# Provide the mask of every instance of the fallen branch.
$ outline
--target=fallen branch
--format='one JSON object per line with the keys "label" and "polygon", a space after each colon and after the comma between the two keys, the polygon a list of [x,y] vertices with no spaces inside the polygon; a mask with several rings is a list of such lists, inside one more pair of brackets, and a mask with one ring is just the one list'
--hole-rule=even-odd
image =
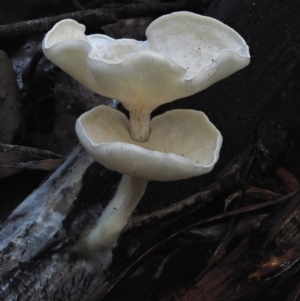
{"label": "fallen branch", "polygon": [[[171,214],[178,212],[185,208],[198,203],[202,203],[204,204],[212,200],[214,195],[218,188],[218,183],[214,184],[216,185],[212,185],[210,189],[201,192],[187,198],[172,205],[156,211],[143,215],[131,218],[131,219],[127,227],[128,229],[132,229],[149,223],[156,219],[160,219],[166,217]],[[281,194],[255,187],[248,187],[245,193],[250,196],[263,199],[270,200],[274,200],[278,199],[283,196]],[[237,191],[228,197],[226,200],[230,198],[230,199],[235,198],[241,195],[242,191]]]}
{"label": "fallen branch", "polygon": [[116,21],[115,14],[111,10],[101,9],[90,9],[88,10],[80,11],[64,14],[58,16],[48,17],[32,20],[14,23],[0,26],[0,40],[2,41],[15,39],[29,35],[43,33],[49,30],[56,23],[64,19],[70,18],[83,23],[83,19],[87,19],[91,18],[93,19],[97,18],[97,25],[101,26],[112,23]]}
{"label": "fallen branch", "polygon": [[101,26],[113,23],[122,18],[129,18],[145,16],[157,16],[169,13],[178,10],[187,9],[187,1],[183,0],[180,0],[173,3],[144,3],[124,5],[115,5],[115,8],[106,9],[106,8],[82,10],[70,13],[63,14],[58,16],[48,17],[32,20],[14,23],[0,26],[0,39],[2,43],[6,40],[10,40],[25,36],[39,33],[43,33],[51,29],[54,24],[64,19],[68,19],[69,18],[88,25],[90,20],[93,20],[93,25]]}
{"label": "fallen branch", "polygon": [[48,160],[33,161],[25,162],[21,162],[13,164],[0,165],[0,167],[9,168],[27,169],[32,170],[39,170],[52,171],[56,169],[63,163],[64,159],[46,159]]}
{"label": "fallen branch", "polygon": [[6,273],[17,266],[22,262],[30,261],[33,257],[53,243],[65,238],[66,234],[65,230],[62,225],[62,222],[69,211],[73,203],[82,187],[82,177],[93,160],[81,147],[77,147],[70,155],[62,165],[37,189],[30,194],[1,225],[0,238],[0,279]]}
{"label": "fallen branch", "polygon": [[47,150],[42,150],[30,147],[24,146],[13,145],[0,143],[0,152],[4,153],[8,153],[36,158],[41,159],[61,159],[65,157],[61,155]]}

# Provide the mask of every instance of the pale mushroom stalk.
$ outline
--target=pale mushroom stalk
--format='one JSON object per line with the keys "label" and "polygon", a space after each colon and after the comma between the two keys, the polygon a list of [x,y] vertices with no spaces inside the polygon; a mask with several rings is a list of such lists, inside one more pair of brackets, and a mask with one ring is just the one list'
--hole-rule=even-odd
{"label": "pale mushroom stalk", "polygon": [[150,113],[148,111],[142,110],[131,110],[130,113],[129,126],[130,134],[133,140],[139,142],[145,142],[148,140],[150,132]]}
{"label": "pale mushroom stalk", "polygon": [[126,175],[123,175],[119,184],[116,191],[114,196],[107,206],[103,212],[101,216],[102,221],[104,221],[108,219],[111,215],[119,209],[122,205],[126,195],[129,193],[131,186],[131,177]]}
{"label": "pale mushroom stalk", "polygon": [[147,185],[148,181],[142,179],[134,178],[124,175],[120,183],[115,196],[106,208],[94,227],[84,239],[87,246],[90,251],[94,251],[96,252],[102,249],[115,247],[119,236],[127,224],[128,220],[144,193]]}

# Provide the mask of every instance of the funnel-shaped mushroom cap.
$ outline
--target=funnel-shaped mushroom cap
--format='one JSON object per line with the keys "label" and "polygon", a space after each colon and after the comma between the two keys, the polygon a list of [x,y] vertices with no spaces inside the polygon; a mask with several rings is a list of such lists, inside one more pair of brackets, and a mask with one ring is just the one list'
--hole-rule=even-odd
{"label": "funnel-shaped mushroom cap", "polygon": [[124,39],[116,40],[100,34],[88,36],[84,35],[85,27],[73,20],[67,19],[56,24],[46,35],[43,42],[43,51],[50,60],[70,75],[96,93],[119,100],[129,111],[138,110],[149,112],[161,104],[194,94],[204,89],[248,65],[250,59],[249,50],[243,38],[235,31],[217,20],[187,12],[178,12],[158,18],[148,28],[146,32],[148,40],[143,42],[130,39]]}
{"label": "funnel-shaped mushroom cap", "polygon": [[82,115],[76,122],[76,131],[81,143],[94,159],[109,169],[137,178],[148,180],[167,181],[183,179],[204,174],[211,171],[218,159],[223,137],[208,119],[204,113],[192,110],[173,110],[153,118],[150,125],[151,130],[149,138],[147,142],[142,143],[132,140],[129,131],[129,122],[126,116],[122,113],[109,107],[101,105]]}

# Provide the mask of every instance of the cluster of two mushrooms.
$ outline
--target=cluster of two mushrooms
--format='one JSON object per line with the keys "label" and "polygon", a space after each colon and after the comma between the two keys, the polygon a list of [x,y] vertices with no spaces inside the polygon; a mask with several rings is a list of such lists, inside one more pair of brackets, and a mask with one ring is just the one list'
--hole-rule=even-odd
{"label": "cluster of two mushrooms", "polygon": [[174,100],[192,95],[202,90],[248,65],[250,58],[248,47],[242,37],[232,29],[217,20],[187,12],[179,12],[161,17],[151,23],[146,32],[147,40],[143,42],[129,39],[116,40],[100,34],[88,36],[84,34],[85,27],[73,20],[64,20],[56,24],[47,34],[43,42],[43,49],[46,57],[85,86],[97,93],[118,100],[129,112],[129,120],[121,111],[101,105],[85,113],[77,120],[76,131],[80,142],[93,158],[107,168],[124,174],[115,195],[85,239],[86,247],[93,251],[114,247],[120,234],[127,223],[130,216],[144,193],[148,181],[172,181],[201,175],[211,171],[218,159],[223,137],[203,112],[192,110],[171,110],[150,120],[151,112],[160,105]]}

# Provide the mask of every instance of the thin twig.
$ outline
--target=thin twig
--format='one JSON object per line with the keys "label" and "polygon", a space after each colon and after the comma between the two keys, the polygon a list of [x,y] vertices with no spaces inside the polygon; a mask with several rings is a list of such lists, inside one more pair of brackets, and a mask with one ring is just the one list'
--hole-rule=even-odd
{"label": "thin twig", "polygon": [[104,9],[90,9],[88,10],[83,10],[75,12],[64,14],[58,16],[48,17],[32,20],[14,23],[0,26],[0,40],[2,41],[14,39],[28,35],[46,32],[46,31],[50,30],[53,25],[61,20],[70,18],[80,22],[84,19],[86,20],[90,19],[97,20],[97,25],[101,26],[112,23],[116,21],[115,15],[112,10]]}
{"label": "thin twig", "polygon": [[28,35],[47,32],[56,23],[64,19],[73,19],[79,22],[87,23],[91,20],[93,20],[93,25],[101,26],[117,22],[117,19],[138,17],[145,16],[157,16],[172,12],[175,10],[180,10],[186,8],[186,0],[178,0],[173,3],[133,3],[126,5],[115,5],[115,8],[106,8],[82,10],[70,13],[62,14],[58,16],[48,17],[32,20],[14,23],[0,26],[0,40],[3,44],[4,41],[14,39]]}
{"label": "thin twig", "polygon": [[12,164],[0,165],[0,167],[7,168],[29,169],[32,170],[39,170],[52,171],[58,168],[64,161],[64,159],[46,159],[48,160],[33,161],[27,162],[23,162]]}
{"label": "thin twig", "polygon": [[71,1],[76,8],[80,10],[85,10],[84,6],[82,6],[78,0],[71,0]]}
{"label": "thin twig", "polygon": [[[180,211],[184,208],[201,202],[205,203],[210,201],[217,189],[217,185],[212,185],[209,189],[193,195],[168,207],[144,215],[131,218],[131,219],[127,227],[128,228],[132,229],[151,222],[156,219],[160,219],[169,215]],[[259,198],[270,200],[278,199],[283,196],[279,193],[275,193],[271,191],[262,189],[257,187],[250,187],[246,189],[246,194],[254,197]],[[234,198],[240,195],[241,191],[237,191],[228,197]]]}
{"label": "thin twig", "polygon": [[20,155],[24,155],[30,157],[40,159],[61,159],[65,157],[61,155],[47,150],[42,150],[30,147],[24,146],[13,145],[0,143],[0,153],[8,153]]}

